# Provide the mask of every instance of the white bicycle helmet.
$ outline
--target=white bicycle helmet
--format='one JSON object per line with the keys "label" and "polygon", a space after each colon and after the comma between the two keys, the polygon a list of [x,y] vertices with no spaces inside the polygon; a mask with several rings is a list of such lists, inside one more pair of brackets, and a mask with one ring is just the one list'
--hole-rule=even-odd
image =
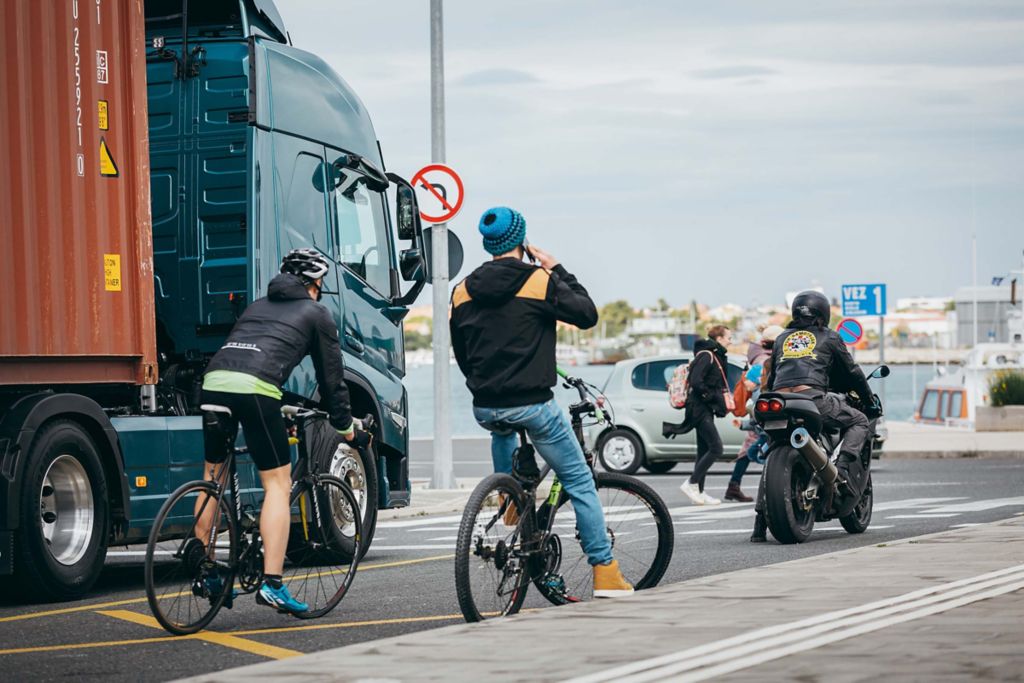
{"label": "white bicycle helmet", "polygon": [[325,257],[315,249],[307,248],[292,249],[283,259],[280,270],[283,273],[289,273],[299,276],[308,285],[325,276],[329,270],[329,264]]}

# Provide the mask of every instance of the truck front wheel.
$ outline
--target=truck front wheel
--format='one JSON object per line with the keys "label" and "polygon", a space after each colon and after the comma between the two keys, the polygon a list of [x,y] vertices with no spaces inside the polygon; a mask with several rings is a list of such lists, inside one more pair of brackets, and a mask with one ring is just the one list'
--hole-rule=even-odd
{"label": "truck front wheel", "polygon": [[31,445],[23,482],[20,524],[16,534],[15,553],[15,577],[25,599],[33,601],[71,600],[82,597],[96,581],[103,567],[107,551],[109,523],[108,492],[98,451],[91,438],[79,424],[67,419],[50,423],[38,432]]}

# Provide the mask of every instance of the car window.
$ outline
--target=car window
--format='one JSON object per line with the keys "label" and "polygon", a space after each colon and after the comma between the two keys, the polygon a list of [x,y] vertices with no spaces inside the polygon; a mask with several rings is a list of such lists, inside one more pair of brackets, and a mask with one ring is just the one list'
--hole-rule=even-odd
{"label": "car window", "polygon": [[731,363],[727,363],[725,368],[729,390],[734,390],[742,376],[744,372],[742,368]]}
{"label": "car window", "polygon": [[686,364],[688,360],[673,359],[654,361],[641,364],[634,368],[632,375],[632,383],[635,388],[643,390],[667,392],[667,384],[675,370],[681,363]]}

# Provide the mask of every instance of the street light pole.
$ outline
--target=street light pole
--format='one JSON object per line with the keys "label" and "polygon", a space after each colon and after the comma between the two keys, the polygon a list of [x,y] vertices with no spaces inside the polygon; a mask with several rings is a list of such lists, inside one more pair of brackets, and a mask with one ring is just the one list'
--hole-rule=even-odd
{"label": "street light pole", "polygon": [[[450,429],[450,376],[449,357],[450,339],[448,321],[448,235],[446,222],[432,226],[432,256],[433,324],[432,335],[434,366],[434,423],[432,489],[451,489],[456,487],[453,465]],[[446,162],[443,48],[443,15],[442,0],[430,0],[431,81],[431,146],[433,163]]]}

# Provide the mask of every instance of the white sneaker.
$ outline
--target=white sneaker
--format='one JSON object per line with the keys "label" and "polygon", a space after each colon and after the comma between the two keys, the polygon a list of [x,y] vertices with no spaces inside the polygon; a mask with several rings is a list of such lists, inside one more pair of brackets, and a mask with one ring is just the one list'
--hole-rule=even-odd
{"label": "white sneaker", "polygon": [[721,500],[711,496],[705,492],[700,492],[703,499],[705,505],[719,505],[721,502]]}
{"label": "white sneaker", "polygon": [[706,503],[704,495],[700,492],[697,484],[691,483],[688,478],[680,487],[680,489],[690,500],[693,505],[703,505]]}

